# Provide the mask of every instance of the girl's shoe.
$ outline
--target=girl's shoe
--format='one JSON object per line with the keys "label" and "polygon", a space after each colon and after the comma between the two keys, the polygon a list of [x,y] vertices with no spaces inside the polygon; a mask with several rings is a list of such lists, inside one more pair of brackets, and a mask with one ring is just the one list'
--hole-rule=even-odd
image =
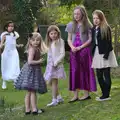
{"label": "girl's shoe", "polygon": [[30,115],[31,113],[31,111],[27,112],[25,112],[25,115]]}
{"label": "girl's shoe", "polygon": [[60,96],[62,95],[58,95],[57,98],[57,102],[59,103],[63,103],[64,101],[64,99]]}
{"label": "girl's shoe", "polygon": [[57,103],[63,103],[64,101],[64,99],[60,98],[62,99],[57,99]]}
{"label": "girl's shoe", "polygon": [[46,105],[48,106],[47,107],[55,106],[58,105],[57,99],[53,99],[51,103]]}
{"label": "girl's shoe", "polygon": [[81,99],[78,100],[80,101],[82,101],[87,100],[92,98],[90,97],[89,95],[88,97]]}
{"label": "girl's shoe", "polygon": [[40,110],[34,111],[32,113],[33,115],[37,115],[42,113],[45,112],[43,109],[38,109]]}
{"label": "girl's shoe", "polygon": [[80,99],[77,98],[73,100],[71,100],[67,103],[73,103],[78,101]]}
{"label": "girl's shoe", "polygon": [[96,97],[96,101],[104,101],[111,100],[111,98],[110,97],[106,97],[102,96],[100,97]]}

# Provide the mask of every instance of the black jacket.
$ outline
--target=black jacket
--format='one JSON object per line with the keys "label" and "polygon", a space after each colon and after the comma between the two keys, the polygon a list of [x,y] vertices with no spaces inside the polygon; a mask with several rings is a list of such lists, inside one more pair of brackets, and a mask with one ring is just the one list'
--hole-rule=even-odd
{"label": "black jacket", "polygon": [[[103,37],[102,39],[101,34],[100,28],[96,29],[98,30],[97,37],[98,44],[97,47],[98,45],[99,54],[104,54],[103,58],[104,57],[106,59],[108,59],[110,51],[114,50],[113,49],[112,45],[112,41],[111,30],[109,26],[107,32],[107,37]],[[96,46],[95,39],[96,30],[94,26],[92,29],[92,40],[91,45],[92,55],[94,56]]]}

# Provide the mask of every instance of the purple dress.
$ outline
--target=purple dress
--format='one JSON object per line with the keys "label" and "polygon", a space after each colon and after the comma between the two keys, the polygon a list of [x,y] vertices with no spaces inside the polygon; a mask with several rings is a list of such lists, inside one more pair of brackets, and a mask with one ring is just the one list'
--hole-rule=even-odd
{"label": "purple dress", "polygon": [[[92,68],[91,69],[92,59],[90,51],[90,48],[88,47],[85,48],[75,53],[74,54],[71,50],[70,55],[70,89],[71,91],[75,91],[77,89],[91,91],[96,91],[96,82],[94,72]],[[77,47],[81,45],[82,45],[82,43],[80,39],[80,35],[78,31],[76,34],[76,35],[75,39],[73,43],[74,46]]]}
{"label": "purple dress", "polygon": [[[89,45],[88,47],[81,49],[81,50],[74,53],[71,50],[70,55],[70,76],[69,80],[70,78],[69,87],[70,91],[75,91],[77,89],[91,91],[96,91],[96,82],[95,78],[94,71],[91,67],[92,62],[92,58],[90,50],[90,49]],[[87,34],[83,36],[80,37],[81,33],[77,31],[80,31],[78,27],[78,30],[76,30],[76,34],[74,33],[72,33],[72,22],[71,22],[67,25],[66,30],[67,32],[72,34],[72,42],[75,47],[81,46],[83,43],[84,42],[80,39],[82,38],[87,40],[88,39]]]}

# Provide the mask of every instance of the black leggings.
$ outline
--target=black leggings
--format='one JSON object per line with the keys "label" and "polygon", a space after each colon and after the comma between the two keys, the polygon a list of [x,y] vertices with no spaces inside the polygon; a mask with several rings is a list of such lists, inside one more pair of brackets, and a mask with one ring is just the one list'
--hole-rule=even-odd
{"label": "black leggings", "polygon": [[110,67],[106,68],[98,69],[96,69],[98,81],[102,92],[102,96],[105,97],[109,97],[110,92],[111,88],[111,80],[110,71]]}

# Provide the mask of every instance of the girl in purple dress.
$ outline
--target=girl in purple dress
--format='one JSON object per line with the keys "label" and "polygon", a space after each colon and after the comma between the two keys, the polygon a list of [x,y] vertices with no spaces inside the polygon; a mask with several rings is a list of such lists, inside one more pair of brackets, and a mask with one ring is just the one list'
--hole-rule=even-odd
{"label": "girl in purple dress", "polygon": [[[84,6],[78,6],[74,9],[73,20],[73,21],[67,24],[66,30],[68,33],[68,43],[71,49],[70,56],[70,88],[69,86],[70,91],[73,91],[74,95],[74,97],[68,102],[74,102],[78,100],[84,100],[91,99],[90,95],[89,97],[89,92],[96,91],[96,82],[93,69],[91,67],[92,59],[90,50],[91,36],[91,30],[90,30],[92,26],[89,20],[85,9]],[[78,90],[84,90],[84,94],[82,97],[78,98]]]}

